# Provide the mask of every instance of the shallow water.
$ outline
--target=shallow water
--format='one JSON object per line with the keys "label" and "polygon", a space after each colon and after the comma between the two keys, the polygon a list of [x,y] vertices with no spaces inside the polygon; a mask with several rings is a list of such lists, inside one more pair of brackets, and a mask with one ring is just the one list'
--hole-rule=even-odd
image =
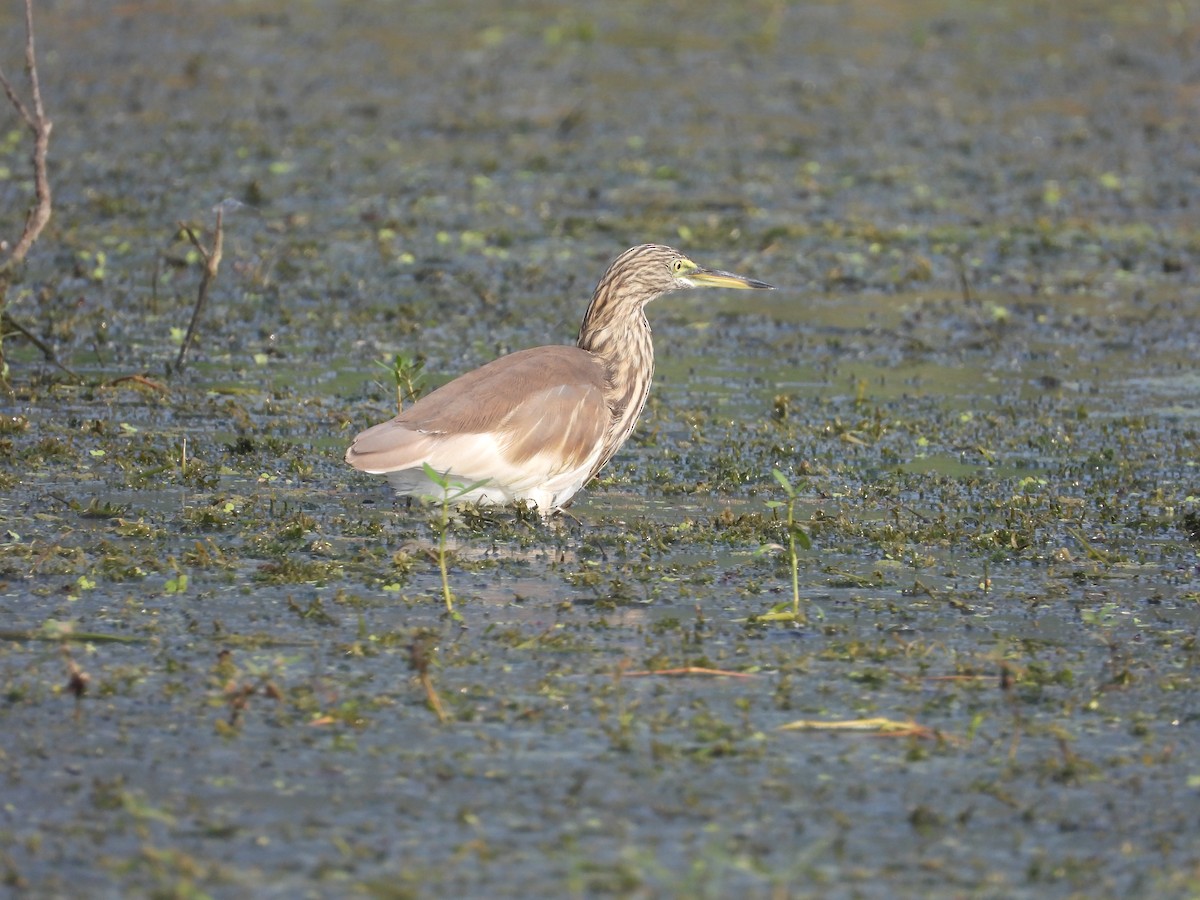
{"label": "shallow water", "polygon": [[[867,1],[812,5],[536,4],[494,11],[460,4],[58,4],[37,11],[43,85],[54,121],[55,214],[10,307],[86,378],[74,386],[17,339],[6,340],[14,393],[0,400],[0,869],[6,888],[30,896],[265,896],[1190,897],[1200,888],[1197,496],[1197,142],[1196,3],[1092,4],[1085,10]],[[595,280],[620,249],[643,240],[669,241],[707,262],[780,285],[773,294],[678,294],[654,304],[657,380],[636,436],[560,522],[546,526],[504,512],[457,520],[447,537],[450,585],[465,628],[444,616],[436,511],[405,505],[340,461],[350,436],[395,408],[395,392],[375,361],[420,352],[433,384],[514,348],[571,340]],[[227,217],[226,258],[187,371],[169,375],[199,274],[176,222],[211,228],[213,205],[228,196],[247,203]],[[797,559],[803,622],[781,621],[793,594],[774,467],[788,474],[813,547]],[[20,135],[0,146],[3,234],[13,234],[28,195]],[[20,27],[0,12],[0,65],[18,71]],[[912,725],[908,732],[855,732],[833,726],[877,717]],[[448,721],[430,709],[422,667]],[[113,380],[138,372],[166,389]]]}

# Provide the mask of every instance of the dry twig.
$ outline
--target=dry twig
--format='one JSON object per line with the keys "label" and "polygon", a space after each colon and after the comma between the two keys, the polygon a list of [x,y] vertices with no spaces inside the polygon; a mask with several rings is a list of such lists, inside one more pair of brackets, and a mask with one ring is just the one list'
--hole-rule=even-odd
{"label": "dry twig", "polygon": [[[77,381],[83,381],[82,377],[68,366],[59,360],[53,348],[4,310],[0,314],[0,364],[3,360],[2,347],[4,334],[19,333],[42,353],[45,360],[73,378]],[[7,286],[0,274],[0,309],[3,305],[3,294]]]}
{"label": "dry twig", "polygon": [[622,673],[627,677],[666,676],[688,676],[692,675],[733,677],[738,678],[753,678],[755,674],[743,672],[695,666],[685,666],[676,668],[641,671],[629,671]]}
{"label": "dry twig", "polygon": [[90,682],[90,676],[75,662],[67,645],[64,644],[61,649],[66,663],[69,677],[66,689],[75,699],[75,718],[79,719],[82,714],[81,702]]}
{"label": "dry twig", "polygon": [[136,373],[115,378],[98,386],[102,389],[113,388],[127,384],[155,391],[165,396],[171,392],[165,385],[151,379],[144,374]]}
{"label": "dry twig", "polygon": [[25,64],[30,83],[32,110],[26,106],[5,74],[0,69],[0,84],[9,100],[34,136],[34,147],[31,158],[34,171],[35,203],[28,213],[22,234],[0,271],[5,276],[4,287],[12,269],[23,262],[30,249],[50,219],[52,206],[51,191],[47,170],[47,159],[52,123],[45,114],[37,68],[32,9],[32,0],[25,0],[26,39]]}
{"label": "dry twig", "polygon": [[196,332],[201,315],[206,304],[210,285],[217,277],[223,251],[223,206],[218,206],[216,210],[215,231],[211,250],[204,247],[188,225],[181,222],[180,226],[191,242],[202,256],[205,264],[192,316],[174,367],[176,371],[181,371]]}
{"label": "dry twig", "polygon": [[777,730],[786,731],[812,730],[842,732],[862,732],[881,737],[912,737],[953,741],[954,739],[938,731],[919,724],[911,720],[907,722],[889,719],[885,717],[844,720],[798,720],[779,726]]}
{"label": "dry twig", "polygon": [[6,74],[0,68],[0,85],[12,106],[31,131],[34,141],[31,159],[34,176],[35,200],[27,214],[22,233],[6,258],[0,264],[0,381],[4,381],[7,369],[4,362],[3,345],[4,330],[22,334],[41,350],[47,360],[78,380],[79,376],[58,361],[52,349],[17,321],[5,308],[8,288],[17,267],[22,264],[51,217],[52,196],[47,167],[48,152],[52,123],[45,113],[37,67],[32,5],[32,0],[25,0],[25,24],[26,28],[25,65],[30,85],[31,106],[27,106]]}
{"label": "dry twig", "polygon": [[425,693],[428,704],[437,717],[440,723],[445,724],[452,719],[446,711],[434,686],[429,671],[432,660],[431,656],[436,636],[427,632],[420,632],[415,635],[413,642],[409,647],[410,658],[409,663],[410,669],[416,672],[421,685]]}

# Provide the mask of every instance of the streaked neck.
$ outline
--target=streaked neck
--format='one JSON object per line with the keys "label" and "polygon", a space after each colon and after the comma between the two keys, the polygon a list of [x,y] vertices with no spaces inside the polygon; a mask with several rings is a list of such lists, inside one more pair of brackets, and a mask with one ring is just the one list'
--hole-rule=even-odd
{"label": "streaked neck", "polygon": [[599,472],[630,435],[647,399],[653,376],[654,358],[650,327],[641,309],[631,311],[621,320],[593,324],[590,308],[579,335],[578,346],[596,356],[606,369],[606,401],[613,418],[605,440],[605,447],[593,473]]}

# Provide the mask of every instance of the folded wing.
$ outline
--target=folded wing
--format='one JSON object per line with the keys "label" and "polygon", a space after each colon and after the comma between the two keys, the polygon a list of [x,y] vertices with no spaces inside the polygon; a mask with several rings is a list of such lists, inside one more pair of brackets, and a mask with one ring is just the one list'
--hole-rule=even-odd
{"label": "folded wing", "polygon": [[[346,461],[357,469],[374,474],[399,473],[426,465],[464,484],[486,481],[484,492],[501,502],[513,499],[534,499],[543,505],[547,496],[534,498],[530,492],[544,484],[556,495],[568,490],[564,500],[581,487],[598,459],[611,417],[604,400],[605,370],[592,354],[577,347],[540,347],[504,356],[445,385],[420,400],[393,419],[360,433],[347,452]],[[391,480],[401,491],[407,480],[402,476]]]}

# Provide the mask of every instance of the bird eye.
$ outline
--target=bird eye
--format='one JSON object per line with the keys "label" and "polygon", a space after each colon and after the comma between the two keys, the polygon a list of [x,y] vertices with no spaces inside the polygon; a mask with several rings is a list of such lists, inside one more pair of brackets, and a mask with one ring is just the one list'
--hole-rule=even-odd
{"label": "bird eye", "polygon": [[675,258],[671,264],[671,269],[674,274],[681,274],[685,268],[684,260],[680,258]]}

